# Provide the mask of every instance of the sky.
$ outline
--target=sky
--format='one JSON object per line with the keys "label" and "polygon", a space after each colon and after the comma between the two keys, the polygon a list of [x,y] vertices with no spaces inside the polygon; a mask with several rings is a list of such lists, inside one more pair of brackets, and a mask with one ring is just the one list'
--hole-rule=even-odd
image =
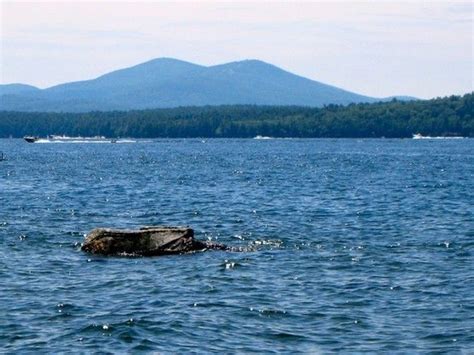
{"label": "sky", "polygon": [[455,1],[356,1],[307,2],[297,1],[276,2],[268,1],[171,2],[155,1],[64,1],[60,2],[0,0],[0,83],[24,83],[43,88],[66,82],[91,79],[114,70],[138,64],[154,58],[171,57],[203,65],[212,65],[247,59],[259,59],[273,64],[296,74],[362,94],[377,97],[404,95],[426,98],[473,92],[473,5],[469,2]]}

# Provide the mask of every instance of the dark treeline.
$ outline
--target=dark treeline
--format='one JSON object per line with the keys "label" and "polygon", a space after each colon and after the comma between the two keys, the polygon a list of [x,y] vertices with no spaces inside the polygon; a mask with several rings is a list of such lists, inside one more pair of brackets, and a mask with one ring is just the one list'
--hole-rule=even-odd
{"label": "dark treeline", "polygon": [[53,113],[0,112],[0,137],[22,137],[26,135],[44,136],[53,134],[75,136],[93,136],[151,138],[160,137],[253,137],[257,135],[277,137],[410,137],[415,133],[432,136],[455,135],[474,137],[474,122],[473,118],[474,94],[470,93],[463,96],[454,96],[422,101],[398,101],[370,104],[353,104],[346,106],[329,105],[322,108],[237,105],[223,106],[189,107],[121,112]]}

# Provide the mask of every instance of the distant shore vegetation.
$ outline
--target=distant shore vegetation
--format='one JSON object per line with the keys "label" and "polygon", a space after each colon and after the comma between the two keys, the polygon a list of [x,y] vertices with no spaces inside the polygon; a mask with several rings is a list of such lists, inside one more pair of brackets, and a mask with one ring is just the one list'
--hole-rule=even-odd
{"label": "distant shore vegetation", "polygon": [[132,111],[120,111],[77,113],[23,112],[0,111],[0,138],[21,137],[27,135],[43,136],[52,135],[151,138],[190,138],[195,137],[218,138],[246,138],[255,136],[317,138],[367,138],[374,137],[398,138],[411,137],[416,133],[428,136],[455,136],[474,137],[474,94],[470,93],[463,96],[453,96],[428,100],[406,101],[394,101],[368,104],[330,105],[320,108],[288,106],[262,106],[242,105],[186,107]]}

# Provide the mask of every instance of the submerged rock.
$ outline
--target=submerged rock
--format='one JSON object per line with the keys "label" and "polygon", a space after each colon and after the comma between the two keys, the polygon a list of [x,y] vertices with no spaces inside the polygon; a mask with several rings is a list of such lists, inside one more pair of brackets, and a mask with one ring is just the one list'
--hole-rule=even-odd
{"label": "submerged rock", "polygon": [[179,254],[210,249],[227,250],[225,245],[202,241],[194,239],[194,233],[193,229],[185,227],[176,227],[152,226],[150,227],[144,227],[137,230],[126,230],[99,228],[93,230],[87,235],[81,250],[95,254],[110,255],[129,255],[152,256],[175,254]]}

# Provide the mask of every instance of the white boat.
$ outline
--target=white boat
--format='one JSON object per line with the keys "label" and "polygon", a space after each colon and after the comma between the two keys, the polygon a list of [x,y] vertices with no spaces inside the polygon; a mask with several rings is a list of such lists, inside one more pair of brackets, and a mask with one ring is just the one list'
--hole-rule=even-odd
{"label": "white boat", "polygon": [[33,143],[37,141],[40,138],[36,136],[24,136],[24,140],[29,143]]}

